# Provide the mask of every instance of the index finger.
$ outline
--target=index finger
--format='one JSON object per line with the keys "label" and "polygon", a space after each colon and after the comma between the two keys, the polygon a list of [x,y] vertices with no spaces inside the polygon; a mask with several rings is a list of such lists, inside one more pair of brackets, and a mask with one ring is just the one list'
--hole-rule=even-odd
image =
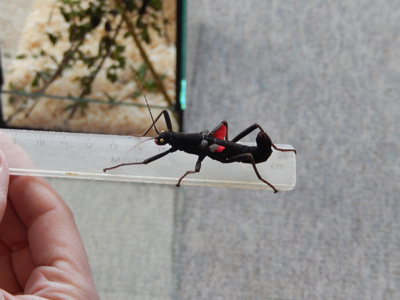
{"label": "index finger", "polygon": [[71,211],[67,205],[53,188],[43,178],[19,176],[12,178],[9,189],[9,198],[22,222],[24,223],[28,230],[28,238],[34,260],[37,265],[51,265],[61,258],[75,259],[79,261],[81,256],[85,251]]}
{"label": "index finger", "polygon": [[34,263],[39,268],[35,274],[37,278],[31,278],[27,285],[26,289],[30,289],[37,290],[41,285],[39,278],[43,278],[48,281],[69,283],[71,286],[80,287],[85,289],[82,285],[92,284],[90,270],[84,247],[74,220],[72,213],[67,205],[50,185],[43,178],[18,176],[19,177],[12,177],[9,188],[9,199],[12,203],[17,214],[22,222],[27,228],[29,246]]}

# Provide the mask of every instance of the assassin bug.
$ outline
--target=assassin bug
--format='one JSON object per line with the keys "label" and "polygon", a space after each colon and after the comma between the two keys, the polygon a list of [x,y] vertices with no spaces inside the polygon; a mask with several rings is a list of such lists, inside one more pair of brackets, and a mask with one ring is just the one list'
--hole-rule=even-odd
{"label": "assassin bug", "polygon": [[[230,163],[239,162],[248,164],[252,164],[254,170],[259,180],[267,184],[277,193],[279,191],[270,183],[261,177],[257,169],[256,164],[264,162],[268,160],[272,153],[272,148],[279,151],[287,152],[292,151],[298,153],[293,149],[280,149],[275,146],[265,131],[256,123],[248,127],[231,140],[228,139],[228,125],[227,121],[223,121],[210,132],[207,129],[199,133],[182,133],[173,131],[170,116],[167,110],[164,110],[154,119],[142,87],[136,73],[135,73],[146,102],[152,121],[152,125],[141,135],[135,135],[133,136],[144,137],[153,127],[158,136],[154,138],[156,144],[160,146],[168,144],[172,147],[166,151],[148,158],[141,162],[125,163],[103,169],[104,172],[124,166],[133,165],[148,164],[178,150],[199,156],[194,169],[187,171],[178,181],[176,185],[178,188],[181,182],[186,176],[200,171],[202,162],[206,156],[222,163]],[[235,143],[256,129],[260,130],[256,138],[256,146],[249,146],[237,143]],[[163,115],[169,131],[158,132],[156,123]]]}

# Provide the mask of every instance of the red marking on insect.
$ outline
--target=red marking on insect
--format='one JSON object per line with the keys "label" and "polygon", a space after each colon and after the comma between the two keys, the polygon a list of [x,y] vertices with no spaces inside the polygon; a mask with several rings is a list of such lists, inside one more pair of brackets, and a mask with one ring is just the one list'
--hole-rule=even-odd
{"label": "red marking on insect", "polygon": [[225,148],[224,146],[220,146],[214,151],[218,152],[222,152]]}
{"label": "red marking on insect", "polygon": [[[223,125],[215,132],[214,133],[214,137],[218,139],[224,140],[226,135],[227,130],[225,125]],[[219,149],[218,148],[217,152],[220,152],[223,150],[222,148],[220,151],[218,151]]]}

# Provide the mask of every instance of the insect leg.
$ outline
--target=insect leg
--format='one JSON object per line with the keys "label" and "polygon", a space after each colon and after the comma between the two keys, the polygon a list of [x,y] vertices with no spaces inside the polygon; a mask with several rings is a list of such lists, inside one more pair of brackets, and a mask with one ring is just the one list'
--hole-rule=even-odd
{"label": "insect leg", "polygon": [[[231,140],[232,142],[236,142],[252,132],[253,131],[258,128],[259,129],[266,134],[268,138],[270,138],[269,137],[265,131],[263,130],[261,126],[256,123],[255,123],[244,130]],[[277,148],[271,141],[271,146],[276,150],[284,152],[294,151],[293,152],[297,153],[298,152],[294,149],[285,149]]]}
{"label": "insect leg", "polygon": [[263,132],[265,131],[261,128],[261,126],[255,123],[244,130],[231,140],[232,142],[236,142],[249,134],[253,131],[258,128]]}
{"label": "insect leg", "polygon": [[297,153],[298,152],[294,149],[286,149],[278,148],[272,143],[271,142],[272,147],[276,150],[280,151],[285,152],[293,151],[296,155]]}
{"label": "insect leg", "polygon": [[159,133],[159,132],[156,127],[155,124],[160,118],[163,114],[168,130],[168,131],[172,131],[172,125],[170,116],[167,110],[163,110],[155,119],[152,123],[150,127],[142,134],[141,135],[137,135],[133,134],[132,136],[141,137],[145,136],[151,129],[153,126],[158,135]]}
{"label": "insect leg", "polygon": [[178,187],[180,186],[180,182],[189,174],[193,174],[200,171],[201,167],[201,162],[204,160],[205,156],[199,156],[198,160],[197,161],[195,166],[195,170],[191,171],[191,170],[186,172],[178,181],[176,185]]}
{"label": "insect leg", "polygon": [[166,151],[148,158],[141,162],[128,163],[124,163],[111,167],[103,169],[103,172],[114,169],[124,166],[135,165],[145,164],[146,165],[165,156],[170,153],[177,151],[177,149],[173,148],[171,148]]}
{"label": "insect leg", "polygon": [[273,185],[264,179],[262,177],[258,171],[255,161],[252,154],[250,153],[246,153],[238,155],[229,158],[228,157],[227,162],[243,162],[249,160],[252,165],[255,172],[259,180],[263,181],[265,183],[271,187],[274,191],[274,193],[277,193],[278,191]]}

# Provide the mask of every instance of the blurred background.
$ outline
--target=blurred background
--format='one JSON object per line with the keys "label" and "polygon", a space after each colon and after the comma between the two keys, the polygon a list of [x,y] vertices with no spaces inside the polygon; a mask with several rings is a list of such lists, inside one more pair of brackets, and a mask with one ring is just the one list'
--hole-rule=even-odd
{"label": "blurred background", "polygon": [[[182,187],[110,182],[49,179],[52,184],[72,208],[86,246],[96,284],[103,299],[400,299],[400,183],[400,118],[400,2],[389,0],[332,1],[302,0],[197,1],[187,0],[187,55],[186,59],[187,97],[184,125],[186,133],[213,129],[222,119],[229,122],[230,136],[234,136],[248,126],[256,122],[266,130],[274,142],[292,144],[297,151],[297,185],[293,191],[274,194],[270,191],[182,186]],[[244,141],[254,141],[254,134],[248,136]]]}

